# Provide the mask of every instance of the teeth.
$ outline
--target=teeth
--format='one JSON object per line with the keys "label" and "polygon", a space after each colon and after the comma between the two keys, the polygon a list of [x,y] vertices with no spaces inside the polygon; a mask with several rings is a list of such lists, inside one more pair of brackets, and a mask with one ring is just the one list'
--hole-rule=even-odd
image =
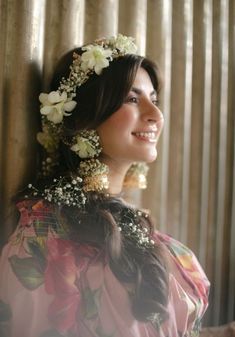
{"label": "teeth", "polygon": [[156,137],[155,133],[153,132],[136,132],[135,135],[137,136],[144,137],[150,139],[155,139]]}

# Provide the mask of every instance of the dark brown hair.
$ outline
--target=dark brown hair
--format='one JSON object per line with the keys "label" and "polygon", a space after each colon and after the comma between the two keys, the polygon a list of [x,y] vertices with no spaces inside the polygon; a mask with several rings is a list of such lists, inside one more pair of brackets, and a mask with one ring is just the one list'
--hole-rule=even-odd
{"label": "dark brown hair", "polygon": [[[139,321],[146,321],[153,313],[159,313],[165,317],[167,313],[168,293],[168,274],[164,257],[164,250],[159,242],[154,249],[143,249],[139,247],[131,240],[121,235],[117,226],[118,215],[127,206],[117,198],[112,197],[108,198],[98,193],[89,193],[84,213],[73,207],[64,206],[59,210],[70,226],[73,239],[81,243],[87,243],[96,246],[106,254],[111,269],[119,281],[131,288],[130,298],[133,314]],[[77,89],[76,97],[77,105],[71,116],[64,119],[64,137],[72,137],[78,130],[95,128],[121,107],[132,85],[139,67],[144,68],[149,75],[155,90],[159,92],[159,79],[156,65],[146,58],[135,55],[126,55],[111,62],[109,66],[99,76],[95,74],[90,77],[87,82]],[[66,54],[59,63],[51,84],[51,90],[57,90],[61,78],[69,76],[69,66],[72,62],[73,50]],[[79,164],[78,156],[70,151],[68,146],[61,144],[62,153],[61,154],[60,171],[75,171]],[[154,229],[151,219],[143,217],[141,219],[141,225],[149,227],[151,234]],[[77,49],[76,53],[81,54],[81,49]]]}

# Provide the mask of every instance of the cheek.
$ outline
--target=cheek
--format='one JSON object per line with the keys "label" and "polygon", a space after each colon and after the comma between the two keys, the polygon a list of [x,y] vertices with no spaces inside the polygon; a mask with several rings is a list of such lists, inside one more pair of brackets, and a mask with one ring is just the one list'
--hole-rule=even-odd
{"label": "cheek", "polygon": [[120,150],[120,140],[123,140],[123,142],[129,142],[130,138],[130,135],[134,128],[136,122],[135,118],[135,114],[133,110],[126,106],[124,106],[118,110],[99,126],[97,129],[104,152],[108,152],[116,150],[117,146]]}
{"label": "cheek", "polygon": [[101,137],[102,138],[106,138],[106,136],[110,136],[111,135],[113,137],[118,134],[121,137],[125,135],[129,135],[129,134],[132,130],[133,126],[135,122],[135,118],[133,112],[130,110],[126,108],[122,108],[117,111],[109,118],[99,126],[97,130]]}
{"label": "cheek", "polygon": [[109,120],[110,126],[111,126],[116,129],[118,128],[119,130],[128,129],[128,127],[132,127],[131,126],[134,121],[134,119],[133,112],[128,109],[124,109],[124,108],[119,110],[111,116]]}

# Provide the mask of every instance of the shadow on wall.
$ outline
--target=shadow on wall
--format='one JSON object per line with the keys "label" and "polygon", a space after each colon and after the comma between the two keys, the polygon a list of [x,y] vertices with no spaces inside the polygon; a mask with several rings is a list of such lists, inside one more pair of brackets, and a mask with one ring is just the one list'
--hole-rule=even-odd
{"label": "shadow on wall", "polygon": [[20,78],[9,75],[7,71],[3,83],[3,96],[1,121],[2,125],[1,155],[0,186],[0,216],[1,220],[0,231],[0,246],[3,245],[16,226],[17,220],[17,215],[14,198],[26,185],[30,181],[34,181],[36,176],[38,159],[38,145],[36,141],[36,134],[39,129],[40,123],[39,105],[38,96],[41,90],[42,83],[41,72],[37,64],[34,62],[22,65],[24,77]]}

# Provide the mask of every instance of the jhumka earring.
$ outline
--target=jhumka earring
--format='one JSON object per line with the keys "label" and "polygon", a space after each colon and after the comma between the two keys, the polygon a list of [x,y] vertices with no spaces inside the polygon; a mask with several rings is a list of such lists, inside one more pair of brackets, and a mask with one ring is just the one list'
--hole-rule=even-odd
{"label": "jhumka earring", "polygon": [[146,179],[149,168],[147,164],[142,162],[135,162],[137,163],[133,163],[127,172],[123,183],[123,187],[128,188],[134,188],[145,189],[147,186],[147,179]]}
{"label": "jhumka earring", "polygon": [[108,166],[102,163],[97,159],[87,159],[89,160],[82,161],[80,164],[79,169],[79,173],[83,179],[83,184],[84,182],[83,188],[84,192],[93,191],[102,191],[108,189],[109,185],[108,176]]}
{"label": "jhumka earring", "polygon": [[108,178],[108,166],[100,162],[97,158],[102,150],[99,139],[99,136],[96,130],[81,130],[77,135],[73,137],[72,142],[72,146],[69,148],[76,153],[82,160],[80,163],[78,170],[78,174],[82,177],[83,181],[83,188],[84,192],[93,191],[102,191],[108,189],[109,185]]}

